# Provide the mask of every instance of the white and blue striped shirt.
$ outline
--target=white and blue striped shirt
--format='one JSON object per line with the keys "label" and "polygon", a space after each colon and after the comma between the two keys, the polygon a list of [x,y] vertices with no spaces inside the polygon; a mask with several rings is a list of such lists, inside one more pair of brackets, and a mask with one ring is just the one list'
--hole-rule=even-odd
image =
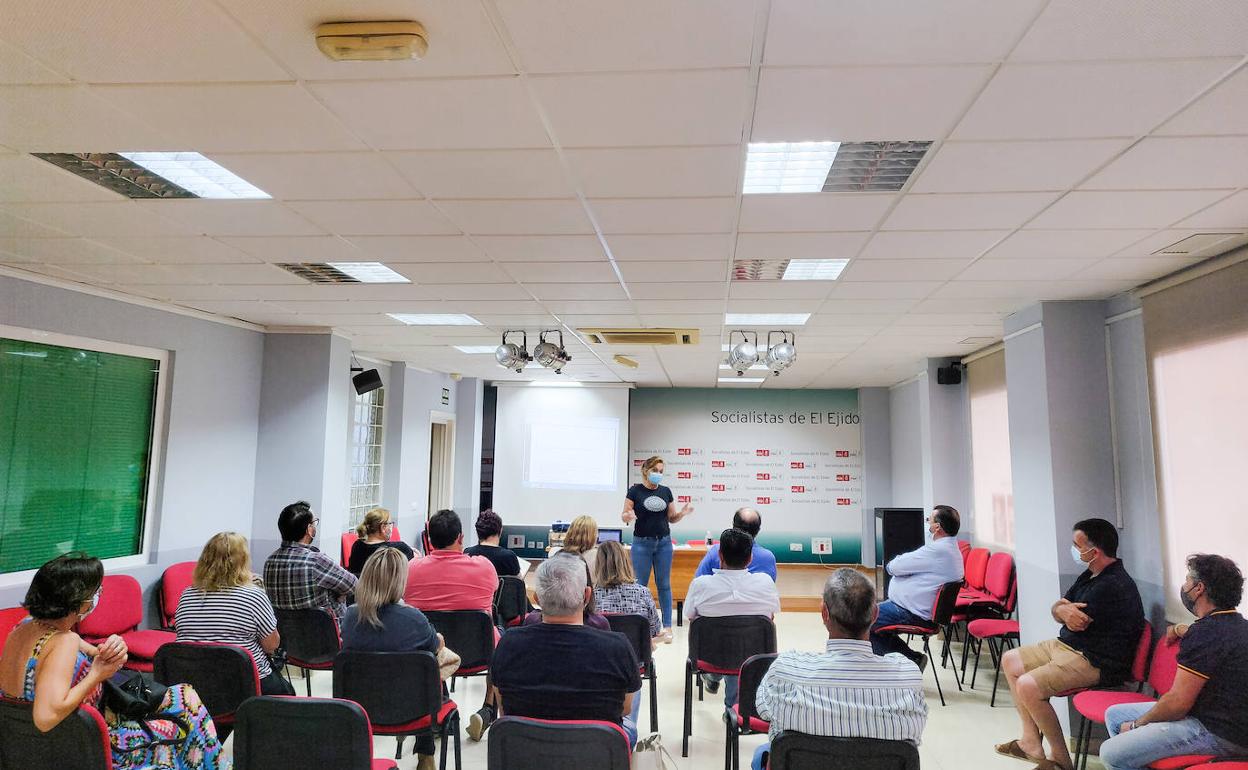
{"label": "white and blue striped shirt", "polygon": [[783,730],[793,730],[816,736],[859,737],[920,742],[927,715],[922,676],[916,664],[898,654],[874,656],[870,642],[844,639],[828,639],[825,653],[789,651],[778,656],[761,682],[755,699],[759,714],[770,721],[771,737]]}

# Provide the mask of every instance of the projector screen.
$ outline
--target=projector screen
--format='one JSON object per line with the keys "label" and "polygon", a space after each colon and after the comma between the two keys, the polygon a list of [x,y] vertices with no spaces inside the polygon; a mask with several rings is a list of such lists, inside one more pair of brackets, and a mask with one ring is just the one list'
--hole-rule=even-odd
{"label": "projector screen", "polygon": [[583,514],[593,515],[602,526],[617,521],[629,480],[626,466],[629,392],[627,388],[597,387],[547,387],[498,383],[494,480],[494,508],[508,524],[547,525],[558,519],[566,521]]}

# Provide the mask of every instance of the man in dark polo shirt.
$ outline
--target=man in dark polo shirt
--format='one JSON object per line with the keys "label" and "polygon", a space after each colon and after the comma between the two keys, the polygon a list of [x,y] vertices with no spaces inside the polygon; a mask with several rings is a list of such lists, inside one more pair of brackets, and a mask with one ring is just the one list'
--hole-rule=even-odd
{"label": "man in dark polo shirt", "polygon": [[[1062,728],[1049,698],[1068,690],[1121,684],[1129,675],[1134,654],[1145,623],[1141,599],[1135,583],[1117,557],[1118,537],[1116,528],[1106,520],[1095,518],[1076,522],[1072,532],[1071,558],[1085,569],[1061,599],[1050,608],[1054,620],[1063,625],[1057,638],[1011,650],[1003,656],[1002,664],[1022,726],[1022,737],[996,747],[997,753],[1042,764],[1048,758],[1061,769],[1073,767]],[[1044,754],[1043,739],[1049,742],[1050,756]]]}
{"label": "man in dark polo shirt", "polygon": [[1221,556],[1200,554],[1188,557],[1186,578],[1179,593],[1185,608],[1198,618],[1189,626],[1173,626],[1166,642],[1179,640],[1178,669],[1172,688],[1157,702],[1117,705],[1106,710],[1106,724],[1112,738],[1101,746],[1100,757],[1107,770],[1132,770],[1146,767],[1158,759],[1181,755],[1248,756],[1248,669],[1242,662],[1248,646],[1248,621],[1235,610],[1242,598],[1244,580],[1240,569],[1231,560]]}

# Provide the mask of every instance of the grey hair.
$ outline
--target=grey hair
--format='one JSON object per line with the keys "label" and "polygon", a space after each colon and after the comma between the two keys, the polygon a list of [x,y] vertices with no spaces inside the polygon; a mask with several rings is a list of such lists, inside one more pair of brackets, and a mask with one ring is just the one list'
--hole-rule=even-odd
{"label": "grey hair", "polygon": [[860,636],[871,626],[873,611],[875,604],[875,587],[863,574],[849,568],[842,568],[835,571],[828,579],[825,584],[822,597],[830,618],[849,634]]}
{"label": "grey hair", "polygon": [[585,562],[578,556],[561,552],[543,562],[537,570],[537,578],[536,591],[543,613],[552,616],[568,616],[581,614],[585,606],[585,590],[588,585]]}

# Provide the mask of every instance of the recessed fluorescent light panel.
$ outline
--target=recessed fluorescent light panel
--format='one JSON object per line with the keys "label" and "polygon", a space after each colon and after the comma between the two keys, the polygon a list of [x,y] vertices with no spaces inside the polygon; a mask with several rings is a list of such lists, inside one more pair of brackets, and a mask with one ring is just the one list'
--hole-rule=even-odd
{"label": "recessed fluorescent light panel", "polygon": [[454,326],[482,325],[481,322],[469,315],[463,314],[426,314],[404,313],[389,313],[388,316],[407,325]]}
{"label": "recessed fluorescent light panel", "polygon": [[811,313],[726,313],[725,318],[725,324],[729,326],[785,326],[804,325],[810,317]]}
{"label": "recessed fluorescent light panel", "polygon": [[[749,369],[754,370],[766,370],[769,368],[764,364],[754,364],[749,367]],[[727,364],[720,364],[719,367],[720,370],[726,370],[730,371],[734,369]]]}
{"label": "recessed fluorescent light panel", "polygon": [[196,152],[130,152],[118,154],[122,157],[183,188],[199,198],[212,199],[267,199],[271,196],[225,168]]}
{"label": "recessed fluorescent light panel", "polygon": [[408,278],[379,262],[333,262],[326,264],[361,283],[411,283]]}
{"label": "recessed fluorescent light panel", "polygon": [[717,382],[724,384],[753,384],[764,382],[766,378],[733,377],[720,377]]}
{"label": "recessed fluorescent light panel", "polygon": [[840,142],[812,142],[749,143],[743,187],[743,194],[804,193],[822,191],[829,171],[838,153]]}
{"label": "recessed fluorescent light panel", "polygon": [[848,263],[849,259],[796,259],[790,260],[782,275],[782,280],[833,280],[837,279]]}
{"label": "recessed fluorescent light panel", "polygon": [[496,345],[455,345],[454,348],[462,353],[475,355],[480,354],[495,354],[497,347]]}

